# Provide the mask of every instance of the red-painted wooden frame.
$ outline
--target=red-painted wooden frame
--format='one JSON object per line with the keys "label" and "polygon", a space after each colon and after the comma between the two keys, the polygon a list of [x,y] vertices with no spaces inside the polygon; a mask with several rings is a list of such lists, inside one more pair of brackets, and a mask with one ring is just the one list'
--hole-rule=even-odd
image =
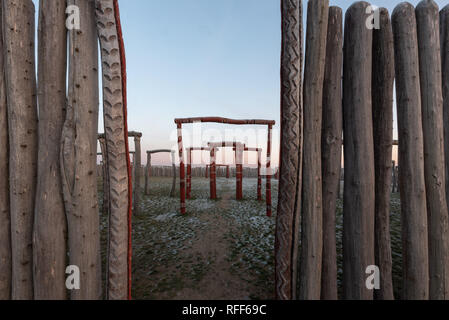
{"label": "red-painted wooden frame", "polygon": [[271,151],[272,129],[276,122],[273,120],[261,120],[257,119],[241,120],[231,119],[219,117],[198,117],[196,118],[191,118],[175,119],[174,121],[177,126],[179,158],[180,160],[180,198],[181,206],[180,210],[182,214],[186,214],[186,207],[185,203],[186,199],[186,191],[185,170],[184,161],[182,125],[184,124],[203,123],[218,123],[236,125],[267,125],[268,129],[267,154],[266,194],[267,212],[268,217],[272,215],[271,186]]}
{"label": "red-painted wooden frame", "polygon": [[[209,151],[210,153],[211,149],[208,147],[191,147],[187,148],[187,165],[186,186],[186,199],[190,199],[191,197],[191,188],[192,168],[191,160],[192,158],[192,151]],[[212,194],[212,189],[211,191],[211,196]],[[207,168],[206,171],[207,173]]]}
{"label": "red-painted wooden frame", "polygon": [[[230,165],[220,164],[216,164],[216,167],[225,167],[226,169],[226,178],[229,179],[230,177]],[[205,178],[208,179],[209,177],[209,170],[210,165],[206,165],[206,167]]]}

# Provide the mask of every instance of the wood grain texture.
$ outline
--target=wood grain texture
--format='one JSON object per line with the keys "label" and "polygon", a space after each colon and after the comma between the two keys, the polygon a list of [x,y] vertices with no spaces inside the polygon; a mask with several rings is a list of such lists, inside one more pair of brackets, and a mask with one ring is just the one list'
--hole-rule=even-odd
{"label": "wood grain texture", "polygon": [[299,298],[303,300],[319,300],[321,291],[321,276],[323,243],[322,228],[322,185],[321,144],[323,90],[324,73],[326,56],[327,31],[329,10],[329,0],[309,0],[308,4],[307,19],[306,46],[303,95],[304,99],[304,143],[303,166],[302,216],[300,263]]}
{"label": "wood grain texture", "polygon": [[374,142],[375,172],[375,261],[380,270],[380,289],[374,292],[376,300],[394,300],[392,276],[392,259],[390,233],[390,202],[392,175],[392,154],[393,132],[393,105],[394,67],[394,46],[392,30],[388,9],[379,8],[380,29],[373,29],[373,52],[372,85],[373,130]]}
{"label": "wood grain texture", "polygon": [[335,300],[338,298],[337,291],[337,262],[336,239],[336,204],[340,181],[340,175],[342,151],[343,125],[342,98],[343,45],[342,22],[342,9],[338,7],[330,7],[329,10],[326,53],[326,59],[323,90],[322,133],[321,145],[322,151],[322,176],[323,208],[323,251],[321,289],[321,298],[324,300]]}
{"label": "wood grain texture", "polygon": [[[0,151],[0,177],[4,177],[0,181],[0,221],[3,221],[0,225],[0,300],[7,300],[11,298],[11,274],[12,270],[11,251],[11,229],[9,199],[9,154],[8,131],[8,115],[6,93],[6,87],[5,70],[3,54],[4,54],[3,31],[3,23],[0,23]],[[0,0],[0,20],[1,20],[3,9],[3,2]]]}
{"label": "wood grain texture", "polygon": [[68,106],[61,141],[61,172],[65,206],[68,225],[69,264],[78,266],[80,270],[80,290],[71,291],[71,300],[96,300],[102,298],[101,283],[100,239],[96,168],[99,98],[98,69],[98,41],[95,22],[95,4],[93,0],[69,0],[67,4],[78,6],[80,10],[81,30],[69,30],[69,47]]}
{"label": "wood grain texture", "polygon": [[399,143],[399,155],[400,169],[399,183],[401,198],[401,209],[403,256],[403,294],[402,299],[413,300],[424,300],[429,298],[428,240],[427,231],[427,218],[426,195],[424,172],[424,158],[420,87],[419,72],[418,42],[414,8],[410,3],[404,3],[397,6],[392,15],[392,23],[394,38],[395,64]]}
{"label": "wood grain texture", "polygon": [[282,27],[281,79],[281,157],[277,215],[276,220],[275,249],[275,280],[276,300],[290,300],[296,296],[296,262],[299,239],[294,234],[296,225],[299,228],[299,223],[296,219],[299,213],[297,209],[300,204],[301,189],[300,176],[300,169],[301,165],[300,156],[302,152],[302,19],[302,0],[281,0]]}
{"label": "wood grain texture", "polygon": [[128,195],[128,180],[127,157],[125,135],[125,117],[123,109],[123,92],[120,54],[119,47],[113,0],[96,0],[97,28],[100,41],[103,83],[103,102],[105,133],[108,156],[110,216],[109,221],[109,239],[107,289],[107,298],[113,300],[127,300],[128,286],[128,241],[128,208],[129,204]]}
{"label": "wood grain texture", "polygon": [[32,255],[32,234],[36,188],[37,164],[37,112],[35,62],[35,8],[32,0],[3,0],[3,16],[4,58],[8,112],[9,142],[9,172],[11,224],[12,262],[12,299],[33,299]]}
{"label": "wood grain texture", "polygon": [[60,169],[60,141],[65,115],[66,106],[67,30],[65,24],[66,17],[65,13],[66,7],[65,2],[41,0],[39,4],[38,49],[38,80],[39,120],[38,173],[33,237],[34,297],[39,300],[59,300],[66,299],[65,271],[67,264],[67,249],[66,245],[67,227],[62,191]]}
{"label": "wood grain texture", "polygon": [[374,257],[374,211],[375,207],[373,130],[371,90],[372,84],[372,30],[365,27],[368,16],[366,9],[369,4],[365,2],[356,2],[347,10],[345,19],[344,52],[343,99],[344,115],[344,162],[345,166],[343,240],[343,284],[344,298],[351,300],[369,300],[373,298],[373,291],[367,289],[365,282],[367,277],[365,272],[367,267],[375,264]]}
{"label": "wood grain texture", "polygon": [[[449,198],[449,4],[440,11],[440,39],[442,67],[443,108],[443,112],[445,143],[445,162],[446,184],[446,197],[447,203]],[[449,208],[449,202],[448,205]]]}
{"label": "wood grain texture", "polygon": [[430,299],[449,299],[449,245],[448,212],[446,199],[445,178],[443,112],[442,82],[439,25],[439,10],[437,4],[431,0],[420,1],[416,9],[417,31],[418,36],[420,80],[421,88],[424,147],[424,161],[428,217],[429,239],[429,265],[430,287]]}

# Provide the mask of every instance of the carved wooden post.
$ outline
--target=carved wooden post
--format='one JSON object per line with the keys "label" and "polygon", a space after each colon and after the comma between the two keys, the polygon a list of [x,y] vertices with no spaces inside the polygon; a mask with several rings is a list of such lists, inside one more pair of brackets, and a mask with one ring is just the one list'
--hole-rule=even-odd
{"label": "carved wooden post", "polygon": [[[443,112],[445,143],[445,157],[446,191],[446,197],[447,203],[449,198],[449,4],[440,11],[440,39],[442,67],[442,71],[443,105]],[[449,202],[448,205],[449,208]]]}
{"label": "carved wooden post", "polygon": [[392,260],[390,234],[390,203],[392,171],[391,165],[393,136],[393,98],[394,72],[394,53],[392,29],[388,10],[384,8],[379,8],[380,28],[373,31],[373,56],[372,81],[373,125],[375,168],[375,254],[376,264],[380,270],[380,289],[375,291],[375,299],[390,300],[394,299],[392,277]]}
{"label": "carved wooden post", "polygon": [[134,198],[133,196],[134,202],[133,208],[134,210],[134,215],[140,215],[140,209],[141,187],[141,166],[141,137],[139,136],[135,136],[134,139],[135,146],[134,165],[134,171],[135,175],[133,188],[134,194]]}
{"label": "carved wooden post", "polygon": [[186,198],[189,199],[191,198],[191,189],[192,171],[192,163],[191,165],[192,157],[192,148],[188,148],[187,151],[187,183]]}
{"label": "carved wooden post", "polygon": [[61,160],[61,166],[65,206],[68,224],[68,246],[70,254],[69,264],[78,266],[81,273],[80,290],[73,290],[70,297],[75,300],[91,299],[96,300],[101,298],[101,273],[99,220],[97,194],[97,182],[95,174],[97,147],[99,93],[98,88],[98,42],[95,21],[95,1],[88,1],[70,0],[68,4],[80,7],[81,30],[69,30],[69,70],[68,101],[67,112],[62,135]]}
{"label": "carved wooden post", "polygon": [[375,264],[374,251],[374,212],[375,208],[374,171],[373,127],[372,114],[372,30],[366,27],[368,2],[357,2],[347,10],[345,19],[343,92],[344,120],[345,169],[343,247],[343,282],[345,299],[368,300],[373,299],[373,291],[366,288],[366,271],[367,267]]}
{"label": "carved wooden post", "polygon": [[186,212],[186,205],[185,200],[186,202],[185,183],[185,170],[183,154],[183,150],[182,131],[182,125],[181,123],[177,123],[178,144],[178,148],[180,165],[180,195],[181,209],[180,207],[181,214],[185,214]]}
{"label": "carved wooden post", "polygon": [[443,109],[441,63],[439,29],[439,10],[437,4],[431,0],[423,0],[416,8],[416,14],[417,26],[422,104],[424,143],[424,161],[428,215],[429,239],[429,253],[430,299],[449,299],[449,248],[448,211],[446,199],[445,180],[443,119]]}
{"label": "carved wooden post", "polygon": [[118,4],[112,0],[96,0],[97,28],[102,50],[103,76],[103,102],[105,134],[107,149],[109,200],[110,217],[109,223],[108,258],[107,285],[107,299],[130,299],[131,285],[131,228],[132,192],[130,164],[126,115],[126,67],[124,59],[125,52],[119,37],[121,31],[119,20]]}
{"label": "carved wooden post", "polygon": [[32,0],[3,0],[3,23],[4,63],[9,124],[9,172],[11,228],[12,264],[12,299],[23,299],[27,300],[33,298],[32,255],[32,230],[34,217],[37,168],[37,113],[35,67],[35,31],[35,9]]}
{"label": "carved wooden post", "polygon": [[147,152],[147,163],[145,173],[145,195],[150,195],[150,184],[151,166],[151,159],[152,157],[150,152]]}
{"label": "carved wooden post", "polygon": [[276,224],[275,247],[275,280],[276,300],[288,300],[296,296],[296,261],[298,244],[299,212],[296,208],[301,206],[301,162],[300,158],[302,153],[301,139],[302,133],[302,9],[302,0],[281,0],[282,34],[281,73],[281,144],[280,175]]}
{"label": "carved wooden post", "polygon": [[0,0],[0,151],[0,177],[4,177],[0,181],[0,221],[3,221],[0,225],[0,300],[9,300],[11,297],[11,236],[11,221],[9,201],[9,170],[8,116],[6,93],[6,82],[5,75],[4,54],[3,54],[5,45],[3,41],[3,23],[1,23],[1,19],[3,11],[3,2]]}
{"label": "carved wooden post", "polygon": [[322,264],[321,297],[324,300],[337,300],[337,263],[336,240],[336,203],[338,196],[340,178],[343,116],[342,111],[342,75],[343,53],[342,48],[343,44],[342,31],[342,10],[338,7],[330,7],[329,12],[326,51],[326,59],[323,88],[322,135],[321,143],[323,205],[323,257]]}
{"label": "carved wooden post", "polygon": [[213,200],[217,199],[216,186],[216,149],[213,147],[211,147],[210,154],[210,198]]}
{"label": "carved wooden post", "polygon": [[323,86],[326,52],[326,40],[328,21],[328,0],[309,0],[307,15],[306,50],[304,80],[304,144],[303,177],[302,226],[302,240],[300,264],[299,298],[303,300],[320,300],[322,259],[322,193],[321,140],[322,120]]}
{"label": "carved wooden post", "polygon": [[[257,197],[258,201],[262,201],[262,177],[261,172],[262,162],[261,164],[262,158],[262,149],[257,149],[258,168],[257,169]],[[229,168],[228,166],[228,170],[229,172]]]}
{"label": "carved wooden post", "polygon": [[66,6],[64,2],[41,0],[39,6],[38,65],[39,128],[38,173],[33,239],[34,291],[34,298],[40,300],[44,299],[61,300],[66,298],[65,274],[67,253],[66,248],[66,240],[67,224],[62,193],[60,169],[60,139],[65,116],[66,98],[67,30],[65,24],[66,15],[65,14]]}
{"label": "carved wooden post", "polygon": [[414,7],[408,3],[402,3],[396,7],[392,15],[392,22],[394,38],[396,87],[397,96],[399,143],[400,178],[401,208],[403,246],[403,299],[428,299],[429,295],[428,254],[427,215],[424,169],[423,133],[422,128],[418,48],[416,22]]}
{"label": "carved wooden post", "polygon": [[176,173],[175,156],[175,152],[173,151],[169,154],[171,154],[172,166],[173,181],[171,190],[170,195],[170,197],[174,197],[175,196],[176,182]]}

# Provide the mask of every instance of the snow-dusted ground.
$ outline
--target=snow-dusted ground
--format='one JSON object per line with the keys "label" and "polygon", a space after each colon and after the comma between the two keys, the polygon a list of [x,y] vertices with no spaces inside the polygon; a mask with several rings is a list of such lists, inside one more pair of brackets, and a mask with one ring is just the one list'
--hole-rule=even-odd
{"label": "snow-dusted ground", "polygon": [[[179,185],[175,199],[169,197],[172,182],[171,178],[151,178],[151,195],[142,197],[141,210],[142,214],[133,220],[133,298],[138,299],[272,299],[274,291],[274,239],[278,181],[272,179],[273,218],[267,218],[265,201],[261,202],[257,201],[257,179],[244,179],[244,201],[235,201],[235,179],[217,178],[218,201],[209,200],[209,180],[202,178],[194,178],[192,182],[192,199],[187,201],[187,214],[184,216],[179,213]],[[393,277],[396,296],[400,298],[402,261],[401,251],[400,214],[400,202],[397,194],[392,196],[391,207],[391,229],[393,256]],[[337,201],[337,241],[339,285],[342,279],[342,201]],[[105,251],[107,219],[103,215],[102,222],[103,259]],[[265,199],[265,181],[263,181],[263,195]]]}

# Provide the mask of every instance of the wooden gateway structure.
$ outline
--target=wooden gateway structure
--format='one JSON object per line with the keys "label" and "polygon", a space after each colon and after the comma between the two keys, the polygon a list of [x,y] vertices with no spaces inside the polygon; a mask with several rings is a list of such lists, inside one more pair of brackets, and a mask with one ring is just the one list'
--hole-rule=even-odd
{"label": "wooden gateway structure", "polygon": [[170,197],[175,197],[176,179],[177,175],[176,174],[175,155],[175,151],[168,149],[159,149],[157,150],[153,150],[147,151],[147,164],[145,172],[145,194],[148,195],[150,194],[150,185],[151,167],[152,156],[153,154],[162,153],[169,153],[171,154],[171,158],[173,171],[173,180],[172,187],[170,193]]}
{"label": "wooden gateway structure", "polygon": [[182,127],[184,124],[203,123],[217,123],[235,125],[266,125],[268,129],[267,150],[267,161],[266,166],[267,170],[266,181],[266,193],[267,215],[272,216],[271,185],[271,162],[272,130],[275,124],[275,120],[261,120],[257,119],[241,120],[218,117],[200,117],[198,118],[185,118],[175,119],[174,121],[177,126],[178,134],[178,146],[180,166],[180,198],[181,206],[180,210],[182,214],[186,214],[186,177],[184,157],[183,136]]}

